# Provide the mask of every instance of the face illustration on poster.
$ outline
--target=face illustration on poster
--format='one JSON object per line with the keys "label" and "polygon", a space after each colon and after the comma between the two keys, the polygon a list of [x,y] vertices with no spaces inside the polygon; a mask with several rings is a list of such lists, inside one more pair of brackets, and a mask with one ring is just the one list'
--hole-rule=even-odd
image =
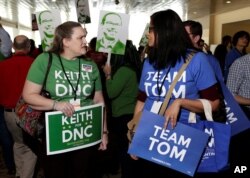
{"label": "face illustration on poster", "polygon": [[76,0],[76,6],[77,10],[78,22],[83,24],[90,23],[91,21],[90,15],[89,11],[88,0]]}
{"label": "face illustration on poster", "polygon": [[44,11],[40,12],[40,13],[38,17],[39,27],[43,34],[42,43],[43,50],[45,51],[49,50],[51,46],[53,41],[54,33],[55,28],[53,22],[53,16],[51,11]]}
{"label": "face illustration on poster", "polygon": [[[97,40],[96,49],[97,51],[109,53],[110,52],[114,54],[124,54],[125,50],[125,45],[128,33],[124,32],[124,27],[127,28],[129,27],[124,25],[124,23],[128,23],[128,20],[124,21],[119,13],[111,12],[107,12],[103,14],[103,15],[100,19],[100,23],[98,36]],[[122,41],[121,35],[125,35],[125,39],[124,37]]]}

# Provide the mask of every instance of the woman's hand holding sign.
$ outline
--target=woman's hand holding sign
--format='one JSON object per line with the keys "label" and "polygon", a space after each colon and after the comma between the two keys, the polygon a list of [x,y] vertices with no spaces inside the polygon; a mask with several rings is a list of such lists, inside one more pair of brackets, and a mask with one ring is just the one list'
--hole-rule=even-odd
{"label": "woman's hand holding sign", "polygon": [[169,122],[170,122],[170,123],[173,129],[176,126],[177,120],[181,105],[181,103],[180,105],[181,99],[176,99],[167,109],[164,114],[165,118],[164,128],[166,129]]}

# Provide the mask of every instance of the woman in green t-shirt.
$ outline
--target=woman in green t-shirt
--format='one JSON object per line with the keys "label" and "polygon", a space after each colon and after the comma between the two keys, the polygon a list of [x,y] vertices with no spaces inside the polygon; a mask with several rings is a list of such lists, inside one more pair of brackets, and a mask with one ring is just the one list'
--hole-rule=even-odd
{"label": "woman in green t-shirt", "polygon": [[[48,53],[43,53],[38,56],[32,65],[27,76],[22,95],[26,102],[30,104],[32,108],[46,111],[51,110],[60,111],[73,122],[77,122],[79,118],[74,115],[75,110],[80,107],[87,106],[94,104],[104,104],[100,77],[98,69],[96,65],[92,60],[82,57],[82,56],[86,54],[87,47],[87,43],[86,39],[87,31],[82,27],[80,23],[69,21],[60,25],[56,28],[52,48],[48,51],[52,53],[52,61],[46,85],[46,89],[50,94],[52,98],[46,98],[40,95],[46,70],[48,65]],[[47,178],[53,178],[57,177],[64,178],[85,178],[90,177],[94,173],[90,170],[97,149],[106,150],[108,141],[106,119],[104,115],[103,123],[101,143],[99,146],[95,143],[91,146],[63,153],[47,156],[45,150],[42,158],[45,176]],[[88,121],[80,122],[74,125],[85,130],[86,127],[91,127],[93,122]],[[89,131],[83,135],[90,135]],[[66,122],[65,119],[62,118],[62,122]],[[44,145],[45,147],[45,141],[43,141]]]}
{"label": "woman in green t-shirt", "polygon": [[127,124],[133,117],[134,110],[137,98],[138,90],[138,84],[141,72],[141,62],[138,51],[131,41],[127,40],[125,51],[125,55],[111,54],[111,65],[107,64],[104,67],[104,71],[106,78],[106,90],[111,103],[112,116],[109,120],[108,124],[110,133],[110,144],[112,141],[113,149],[113,153],[114,161],[117,160],[117,168],[121,167],[121,171],[122,177],[135,177],[133,168],[135,168],[134,163],[135,165],[136,161],[132,160],[128,154],[128,146],[129,142],[127,138],[127,130],[128,132]]}

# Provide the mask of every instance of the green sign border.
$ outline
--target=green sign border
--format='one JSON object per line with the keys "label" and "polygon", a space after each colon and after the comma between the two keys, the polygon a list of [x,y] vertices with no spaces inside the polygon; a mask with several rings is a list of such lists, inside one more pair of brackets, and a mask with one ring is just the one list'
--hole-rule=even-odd
{"label": "green sign border", "polygon": [[103,119],[103,115],[104,105],[102,104],[96,104],[77,109],[72,117],[66,117],[61,111],[47,112],[45,113],[46,135],[46,139],[47,155],[51,155],[56,154],[63,153],[76,150],[81,149],[95,145],[101,142],[102,134]]}

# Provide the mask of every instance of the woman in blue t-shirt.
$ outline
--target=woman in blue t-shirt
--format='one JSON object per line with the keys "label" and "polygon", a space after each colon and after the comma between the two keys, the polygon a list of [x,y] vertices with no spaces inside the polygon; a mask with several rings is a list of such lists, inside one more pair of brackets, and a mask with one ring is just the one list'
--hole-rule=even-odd
{"label": "woman in blue t-shirt", "polygon": [[[189,53],[194,50],[192,43],[190,40],[189,35],[193,35],[187,33],[179,16],[172,10],[165,10],[154,13],[151,17],[148,34],[147,33],[149,50],[148,57],[144,63],[139,86],[139,93],[137,102],[134,113],[135,116],[140,110],[147,110],[155,113],[159,112],[160,107],[163,102],[167,92],[174,78],[185,61]],[[188,119],[191,112],[197,113],[197,119],[199,120],[199,114],[204,113],[203,104],[197,99],[202,98],[210,101],[213,111],[217,110],[219,105],[219,96],[216,84],[217,83],[214,72],[208,61],[206,54],[201,52],[197,52],[175,86],[169,103],[164,114],[165,120],[164,128],[170,123],[172,128],[176,127],[177,121],[186,124],[188,123]],[[173,176],[182,177],[186,175],[181,174],[162,166],[157,165],[146,161],[140,160],[144,166],[141,171],[142,177],[169,177]],[[131,155],[132,158],[139,159],[135,156]]]}

